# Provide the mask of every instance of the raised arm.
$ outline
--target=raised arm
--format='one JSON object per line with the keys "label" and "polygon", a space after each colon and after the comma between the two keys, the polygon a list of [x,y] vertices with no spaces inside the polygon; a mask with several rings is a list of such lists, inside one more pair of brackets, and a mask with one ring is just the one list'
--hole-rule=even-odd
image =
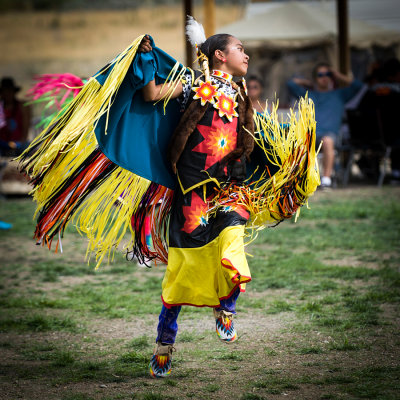
{"label": "raised arm", "polygon": [[[168,85],[160,84],[156,85],[155,80],[151,80],[147,85],[142,88],[142,92],[144,100],[148,102],[157,101],[163,98],[169,89]],[[152,51],[152,46],[151,46],[149,37],[145,36],[139,46],[139,52],[146,53]],[[172,95],[171,98],[175,98],[179,97],[182,93],[183,89],[181,82],[179,82]]]}
{"label": "raised arm", "polygon": [[[142,92],[144,100],[148,102],[153,101],[157,101],[163,98],[168,90],[169,89],[168,85],[159,84],[157,85],[155,84],[155,80],[151,80],[147,85],[142,88]],[[174,92],[170,98],[176,98],[180,96],[183,92],[183,88],[181,82],[179,82]]]}
{"label": "raised arm", "polygon": [[349,85],[353,82],[354,78],[350,75],[346,74],[346,75],[333,68],[330,68],[330,70],[335,79],[339,82],[343,84],[348,86]]}
{"label": "raised arm", "polygon": [[307,81],[297,78],[293,78],[287,82],[287,85],[292,95],[296,97],[300,97],[305,96],[305,95],[307,91],[303,86],[306,82]]}

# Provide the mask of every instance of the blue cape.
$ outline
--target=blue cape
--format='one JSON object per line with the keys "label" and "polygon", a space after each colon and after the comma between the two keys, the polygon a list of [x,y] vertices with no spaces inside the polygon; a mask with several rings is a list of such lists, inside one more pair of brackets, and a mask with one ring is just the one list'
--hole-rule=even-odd
{"label": "blue cape", "polygon": [[[165,81],[169,73],[176,63],[174,59],[162,50],[156,47],[152,38],[150,38],[153,51],[146,53],[137,53],[118,91],[114,97],[109,114],[107,136],[105,132],[106,114],[100,118],[95,130],[96,137],[101,151],[114,163],[144,178],[173,189],[176,183],[176,178],[167,159],[167,148],[172,134],[180,118],[181,114],[177,100],[172,100],[167,104],[165,116],[162,101],[155,105],[151,102],[145,102],[140,89],[153,79],[158,83]],[[113,66],[105,72],[95,75],[100,84],[103,84]]]}

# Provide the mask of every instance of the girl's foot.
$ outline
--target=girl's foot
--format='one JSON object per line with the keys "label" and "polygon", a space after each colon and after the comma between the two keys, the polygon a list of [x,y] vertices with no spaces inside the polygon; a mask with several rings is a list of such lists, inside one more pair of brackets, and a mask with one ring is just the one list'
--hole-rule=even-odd
{"label": "girl's foot", "polygon": [[171,368],[172,352],[176,351],[174,346],[171,344],[167,344],[157,343],[157,346],[151,359],[149,366],[149,371],[151,376],[155,378],[163,378],[171,374]]}
{"label": "girl's foot", "polygon": [[214,315],[216,319],[216,331],[219,338],[223,341],[227,343],[234,343],[237,339],[237,335],[232,318],[233,314],[229,312],[223,310],[217,311],[214,308]]}

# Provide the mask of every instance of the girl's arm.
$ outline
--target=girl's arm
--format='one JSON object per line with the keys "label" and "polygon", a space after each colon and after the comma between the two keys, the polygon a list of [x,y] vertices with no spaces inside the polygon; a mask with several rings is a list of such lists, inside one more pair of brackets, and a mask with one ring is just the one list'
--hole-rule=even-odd
{"label": "girl's arm", "polygon": [[[161,84],[156,85],[155,80],[151,80],[147,85],[142,88],[142,93],[145,101],[156,101],[162,99],[164,95],[165,95],[169,88],[167,85]],[[171,98],[175,98],[179,97],[182,93],[183,92],[183,88],[181,82],[179,82],[176,88],[171,97]]]}
{"label": "girl's arm", "polygon": [[[160,84],[156,85],[154,79],[145,86],[142,89],[143,96],[145,101],[157,101],[163,98],[169,88],[167,85]],[[139,46],[139,51],[144,53],[152,51],[152,47],[151,46],[149,37],[146,35],[143,39]],[[179,82],[174,92],[170,98],[175,98],[179,97],[182,93],[183,89],[181,82]]]}

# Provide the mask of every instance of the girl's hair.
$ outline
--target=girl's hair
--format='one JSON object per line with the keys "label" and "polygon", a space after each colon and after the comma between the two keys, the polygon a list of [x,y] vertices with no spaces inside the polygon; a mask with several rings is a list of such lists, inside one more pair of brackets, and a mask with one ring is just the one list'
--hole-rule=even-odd
{"label": "girl's hair", "polygon": [[227,34],[216,34],[209,37],[200,47],[201,52],[207,57],[209,61],[209,65],[210,69],[213,68],[213,57],[216,50],[225,51],[227,46],[229,42],[233,35]]}

